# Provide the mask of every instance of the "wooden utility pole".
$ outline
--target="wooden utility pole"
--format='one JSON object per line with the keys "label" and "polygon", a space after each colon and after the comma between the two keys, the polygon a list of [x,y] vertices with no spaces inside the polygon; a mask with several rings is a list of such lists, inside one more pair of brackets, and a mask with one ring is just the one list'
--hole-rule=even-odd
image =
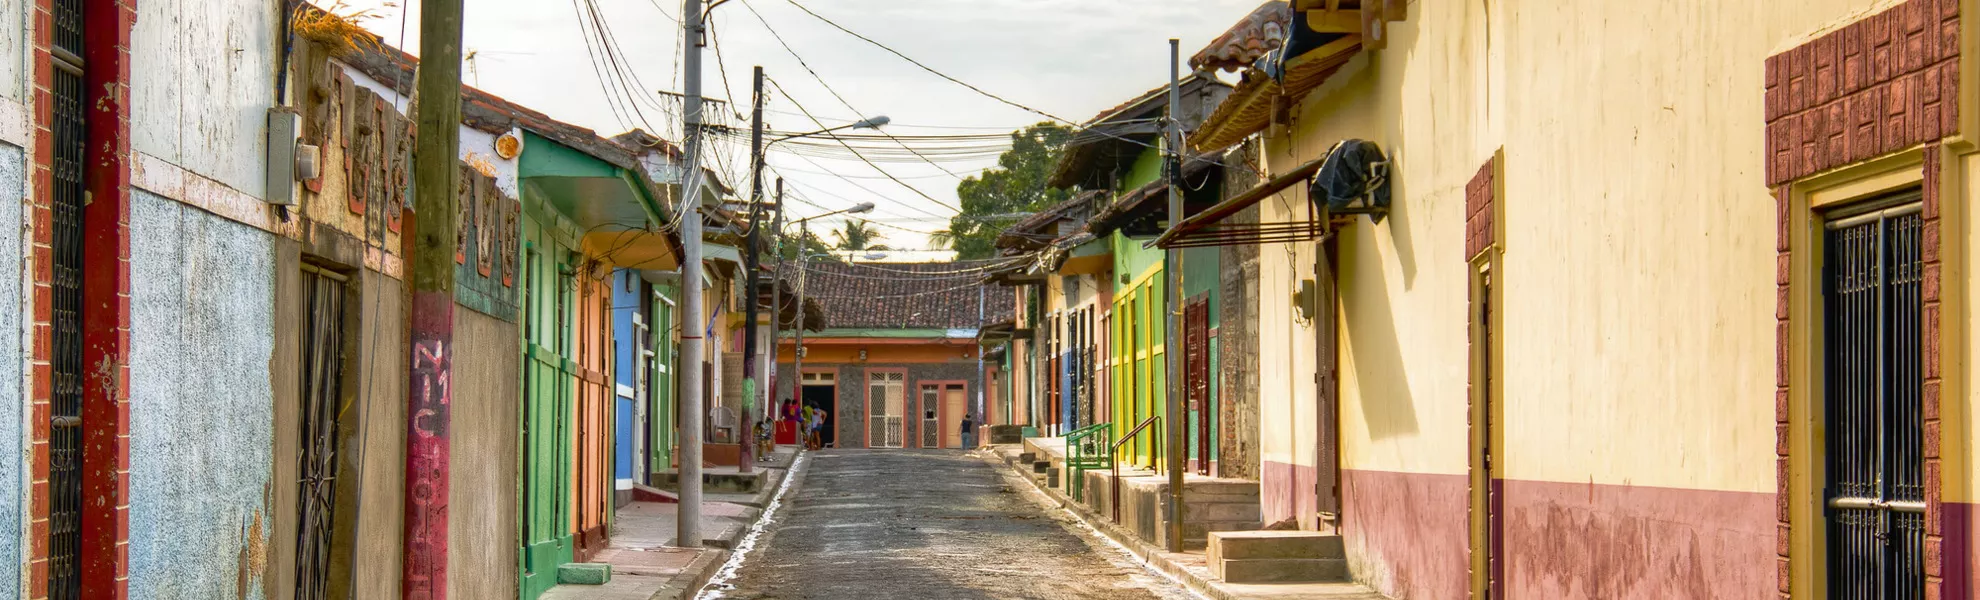
{"label": "wooden utility pole", "polygon": [[[1182,397],[1182,339],[1179,315],[1184,305],[1181,293],[1181,251],[1172,247],[1165,251],[1165,361],[1168,374],[1165,379],[1167,415],[1166,459],[1168,471],[1170,518],[1166,545],[1169,552],[1182,552],[1185,512],[1183,482],[1184,445],[1183,430],[1186,422]],[[1182,217],[1183,204],[1181,180],[1183,168],[1181,148],[1179,73],[1179,41],[1171,38],[1171,81],[1168,93],[1168,119],[1166,135],[1168,195],[1167,208],[1169,223],[1178,223]]]}
{"label": "wooden utility pole", "polygon": [[745,333],[743,341],[744,378],[742,398],[744,431],[750,432],[742,445],[738,472],[749,473],[754,471],[756,404],[759,381],[757,368],[761,363],[757,355],[760,276],[759,232],[761,222],[762,182],[761,172],[764,163],[763,122],[763,95],[764,74],[761,65],[754,68],[752,127],[751,191],[748,224],[744,253],[745,273]]}
{"label": "wooden utility pole", "polygon": [[414,240],[410,259],[412,288],[410,370],[407,442],[402,593],[406,599],[439,600],[447,597],[449,461],[450,457],[450,392],[457,229],[458,154],[460,118],[463,0],[427,0],[422,4],[420,61],[416,108],[417,143],[414,158],[415,200],[413,208],[422,218],[412,219]]}

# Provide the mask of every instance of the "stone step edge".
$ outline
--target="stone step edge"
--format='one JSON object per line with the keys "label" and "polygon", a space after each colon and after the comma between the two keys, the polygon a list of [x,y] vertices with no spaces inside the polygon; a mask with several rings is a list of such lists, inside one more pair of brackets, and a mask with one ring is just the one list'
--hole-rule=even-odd
{"label": "stone step edge", "polygon": [[[1254,600],[1249,597],[1237,594],[1161,555],[1161,550],[1126,533],[1081,503],[1075,502],[1058,490],[1041,486],[1010,460],[1014,458],[993,453],[986,462],[999,462],[1048,498],[1050,502],[1070,511],[1075,518],[1117,544],[1150,567],[1168,576],[1191,590],[1214,600]],[[1386,598],[1367,586],[1349,583],[1359,588],[1352,598]]]}

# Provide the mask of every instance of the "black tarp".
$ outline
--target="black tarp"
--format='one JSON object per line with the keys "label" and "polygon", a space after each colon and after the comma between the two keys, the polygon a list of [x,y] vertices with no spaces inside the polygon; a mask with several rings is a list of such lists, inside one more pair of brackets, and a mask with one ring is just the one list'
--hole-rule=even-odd
{"label": "black tarp", "polygon": [[1360,139],[1346,139],[1333,146],[1309,186],[1309,200],[1335,214],[1369,214],[1374,222],[1379,223],[1384,217],[1390,204],[1390,188],[1388,178],[1388,159],[1376,143]]}

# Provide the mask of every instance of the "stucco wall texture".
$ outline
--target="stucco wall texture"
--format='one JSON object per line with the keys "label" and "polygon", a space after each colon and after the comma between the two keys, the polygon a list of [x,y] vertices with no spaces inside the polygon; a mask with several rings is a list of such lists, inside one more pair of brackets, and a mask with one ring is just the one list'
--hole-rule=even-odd
{"label": "stucco wall texture", "polygon": [[[866,428],[867,374],[869,370],[906,370],[906,405],[911,406],[918,401],[918,384],[923,381],[968,381],[967,393],[972,399],[982,382],[974,359],[964,362],[932,363],[865,363],[815,364],[807,362],[803,367],[808,370],[831,367],[836,369],[838,405],[834,417],[838,448],[865,448]],[[781,363],[778,369],[779,391],[787,400],[792,383],[792,363]],[[904,446],[913,447],[915,439],[903,439]],[[910,424],[907,431],[911,434],[915,432],[915,424]]]}
{"label": "stucco wall texture", "polygon": [[24,452],[23,345],[22,269],[22,202],[24,190],[24,154],[21,148],[0,144],[0,274],[0,298],[16,299],[12,302],[0,302],[0,329],[0,440],[8,440],[0,445],[0,564],[13,566],[0,572],[0,598],[18,598],[22,576],[22,527],[27,478]]}
{"label": "stucco wall texture", "polygon": [[516,595],[519,540],[517,528],[518,436],[520,352],[517,324],[457,306],[455,316],[452,409],[449,506],[449,593],[456,598],[510,598]]}
{"label": "stucco wall texture", "polygon": [[273,236],[149,193],[133,191],[131,219],[132,263],[131,428],[129,592],[135,599],[263,598],[262,565],[267,560],[273,404],[269,365],[273,347]]}

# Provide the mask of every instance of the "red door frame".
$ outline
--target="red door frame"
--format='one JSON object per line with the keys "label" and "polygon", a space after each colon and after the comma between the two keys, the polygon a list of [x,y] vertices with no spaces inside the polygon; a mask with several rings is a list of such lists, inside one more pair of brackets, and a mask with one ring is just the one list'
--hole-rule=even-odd
{"label": "red door frame", "polygon": [[[861,425],[864,432],[864,448],[876,448],[871,441],[873,432],[871,427],[872,409],[872,378],[873,374],[898,373],[902,375],[903,412],[907,411],[907,394],[914,389],[913,381],[908,378],[908,371],[904,368],[868,368],[862,370],[862,382],[864,402]],[[903,449],[908,447],[907,417],[903,413],[902,420]]]}
{"label": "red door frame", "polygon": [[[130,308],[129,237],[130,187],[130,40],[136,17],[135,0],[84,0],[84,89],[102,93],[84,100],[91,111],[84,187],[92,201],[83,212],[82,233],[85,247],[92,248],[82,264],[83,326],[83,362],[94,374],[83,378],[83,446],[82,475],[83,498],[115,498],[110,503],[84,502],[80,516],[81,544],[77,557],[83,598],[124,598],[127,594],[129,427],[128,413]],[[31,467],[28,598],[47,598],[51,494],[49,476],[52,387],[53,181],[53,0],[33,0],[31,47],[33,145],[30,160],[32,295],[33,302]]]}
{"label": "red door frame", "polygon": [[[913,389],[917,392],[924,386],[936,386],[937,395],[936,400],[937,413],[936,418],[938,431],[936,449],[948,448],[945,442],[946,438],[941,428],[947,421],[946,403],[943,394],[947,387],[953,385],[959,385],[963,387],[965,396],[965,411],[967,407],[968,381],[957,379],[930,379],[916,381]],[[920,418],[917,418],[916,435],[916,448],[927,448],[921,445],[919,435],[923,433],[919,427]],[[918,393],[915,398],[920,398]]]}

